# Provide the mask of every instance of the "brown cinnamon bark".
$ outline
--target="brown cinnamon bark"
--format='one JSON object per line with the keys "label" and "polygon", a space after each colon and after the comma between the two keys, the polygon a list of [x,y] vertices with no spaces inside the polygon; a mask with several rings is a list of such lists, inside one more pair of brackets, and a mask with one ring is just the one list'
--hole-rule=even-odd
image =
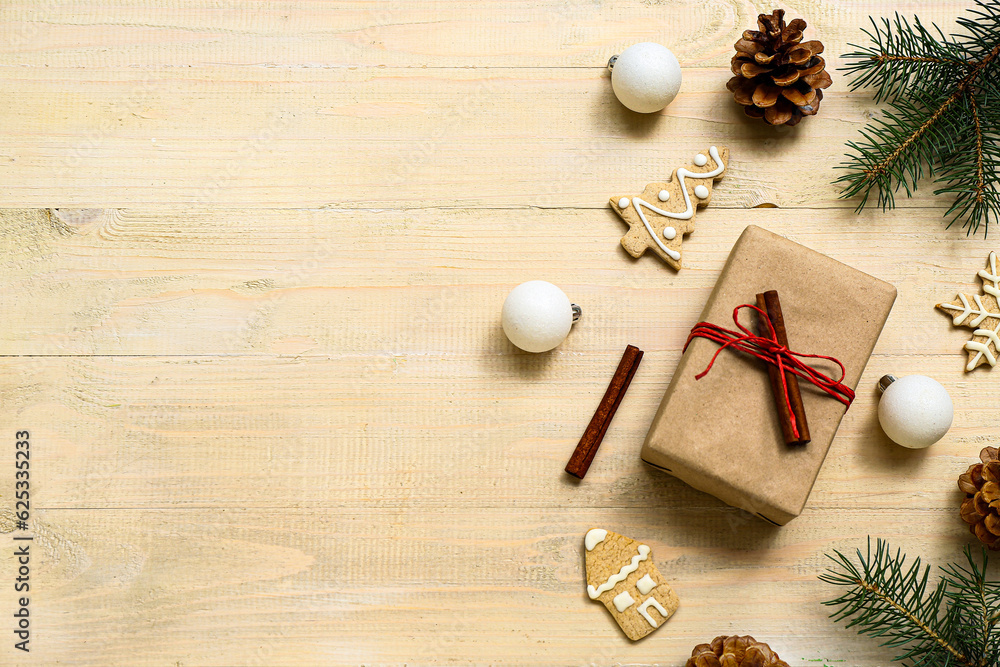
{"label": "brown cinnamon bark", "polygon": [[565,469],[567,473],[581,479],[585,476],[642,359],[643,351],[634,346],[628,345],[617,368],[608,388]]}
{"label": "brown cinnamon bark", "polygon": [[[808,443],[811,438],[797,377],[789,371],[784,371],[788,394],[788,403],[786,401],[781,379],[781,372],[774,364],[767,364],[767,368],[784,440],[789,445],[803,445]],[[758,308],[766,312],[776,335],[778,343],[787,347],[789,342],[777,291],[771,290],[756,296]],[[794,434],[788,406],[790,402],[798,430],[798,436]],[[765,322],[760,322],[758,327],[760,336],[769,336]]]}

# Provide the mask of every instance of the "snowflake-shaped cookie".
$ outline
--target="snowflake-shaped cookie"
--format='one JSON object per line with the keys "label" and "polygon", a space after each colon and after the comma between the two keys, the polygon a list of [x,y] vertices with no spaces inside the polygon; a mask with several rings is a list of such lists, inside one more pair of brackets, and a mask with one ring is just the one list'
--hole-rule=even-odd
{"label": "snowflake-shaped cookie", "polygon": [[991,252],[988,259],[987,268],[977,273],[983,282],[983,295],[968,296],[963,294],[958,294],[959,303],[946,303],[936,304],[938,308],[952,313],[954,325],[963,325],[974,329],[972,340],[968,341],[964,346],[968,353],[969,359],[965,370],[969,372],[985,362],[994,367],[997,362],[997,355],[1000,350],[1000,278],[997,271],[997,257],[995,252]]}
{"label": "snowflake-shaped cookie", "polygon": [[693,166],[675,170],[669,183],[650,183],[639,197],[612,197],[609,202],[611,206],[630,226],[630,230],[621,240],[622,246],[634,257],[639,258],[649,248],[674,269],[681,269],[681,247],[683,236],[693,230],[696,211],[710,202],[713,182],[722,178],[728,163],[729,149],[711,146],[707,156],[701,153],[695,157]]}

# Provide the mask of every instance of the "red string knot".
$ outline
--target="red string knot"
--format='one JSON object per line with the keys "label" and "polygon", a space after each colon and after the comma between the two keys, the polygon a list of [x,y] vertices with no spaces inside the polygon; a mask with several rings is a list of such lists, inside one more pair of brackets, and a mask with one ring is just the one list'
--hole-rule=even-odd
{"label": "red string knot", "polygon": [[[792,411],[784,370],[817,387],[849,408],[855,397],[855,392],[842,383],[847,373],[844,365],[837,359],[830,356],[795,352],[778,342],[775,330],[766,313],[755,305],[743,304],[733,310],[733,319],[739,331],[730,330],[709,322],[699,322],[692,329],[684,347],[685,351],[695,337],[705,338],[720,344],[705,369],[695,377],[699,380],[708,373],[723,350],[730,348],[743,352],[766,363],[777,366],[781,373],[786,403],[791,415]],[[767,328],[769,336],[765,337],[756,335],[739,322],[739,313],[744,307],[756,311]],[[840,368],[840,379],[834,379],[806,363],[803,359],[814,359],[830,361]],[[794,415],[792,415],[792,428],[797,433]]]}

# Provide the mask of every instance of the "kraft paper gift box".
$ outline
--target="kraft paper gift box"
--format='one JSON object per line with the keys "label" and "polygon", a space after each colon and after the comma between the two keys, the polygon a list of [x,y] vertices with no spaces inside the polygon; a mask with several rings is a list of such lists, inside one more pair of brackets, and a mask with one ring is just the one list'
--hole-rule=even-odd
{"label": "kraft paper gift box", "polygon": [[[704,338],[694,338],[681,358],[652,423],[641,452],[642,460],[733,506],[747,510],[775,524],[783,525],[801,513],[847,408],[806,381],[799,381],[812,441],[804,445],[785,445],[765,362],[729,349],[722,351],[708,375],[696,380],[720,345]],[[897,295],[894,286],[757,226],[748,226],[737,241],[698,320],[735,330],[732,313],[739,304],[755,303],[755,295],[773,289],[779,293],[790,349],[796,352],[826,355],[840,360],[847,370],[843,383],[855,390]],[[833,364],[820,360],[815,366],[836,380],[841,371]],[[740,322],[756,333],[755,312],[744,308]]]}

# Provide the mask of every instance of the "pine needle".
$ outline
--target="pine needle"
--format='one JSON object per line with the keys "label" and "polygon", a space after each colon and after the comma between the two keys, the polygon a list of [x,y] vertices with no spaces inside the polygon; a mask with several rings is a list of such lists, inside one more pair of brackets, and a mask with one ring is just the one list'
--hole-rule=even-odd
{"label": "pine needle", "polygon": [[906,558],[898,549],[894,554],[885,542],[878,540],[873,553],[870,537],[866,554],[858,550],[854,560],[838,552],[828,557],[836,564],[820,577],[821,581],[849,589],[842,596],[823,603],[836,608],[831,617],[836,621],[846,621],[861,634],[882,639],[882,645],[898,649],[895,659],[908,667],[997,667],[1000,660],[1000,583],[985,580],[987,557],[983,549],[981,562],[974,558],[969,548],[965,549],[966,564],[951,564],[942,568],[940,577],[935,585],[929,585],[931,567],[922,567],[919,557],[907,567]]}
{"label": "pine needle", "polygon": [[835,182],[843,186],[842,198],[860,197],[857,211],[864,209],[874,191],[876,205],[884,210],[895,208],[895,195],[901,188],[910,198],[923,178],[934,178],[940,186],[934,194],[951,194],[955,199],[945,214],[949,226],[960,221],[968,234],[987,233],[990,221],[1000,220],[1000,94],[1000,0],[975,0],[975,7],[957,21],[963,32],[946,36],[937,26],[925,27],[917,17],[911,23],[897,14],[894,20],[872,21],[872,30],[863,30],[873,44],[866,46],[850,45],[857,50],[843,55],[849,63],[842,69],[854,77],[850,88],[874,87],[874,100],[890,107],[861,130],[861,139],[848,142],[847,161],[838,167],[846,171]]}

